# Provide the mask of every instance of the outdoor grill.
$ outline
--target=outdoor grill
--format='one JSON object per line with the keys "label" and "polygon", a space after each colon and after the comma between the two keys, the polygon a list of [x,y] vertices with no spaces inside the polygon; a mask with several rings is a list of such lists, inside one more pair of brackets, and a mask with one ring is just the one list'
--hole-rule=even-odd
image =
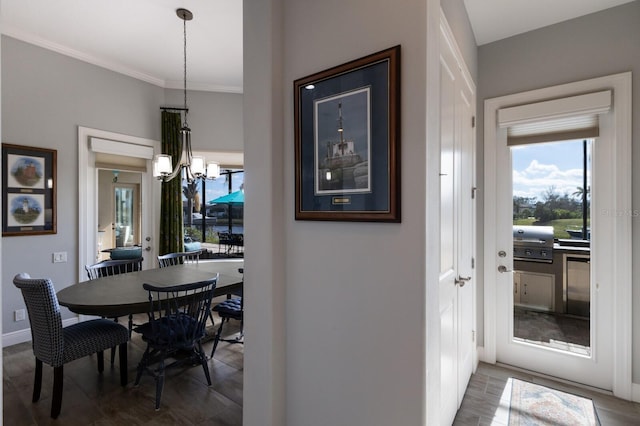
{"label": "outdoor grill", "polygon": [[553,263],[553,254],[554,240],[553,227],[549,226],[527,226],[513,225],[513,238],[514,260],[536,262]]}

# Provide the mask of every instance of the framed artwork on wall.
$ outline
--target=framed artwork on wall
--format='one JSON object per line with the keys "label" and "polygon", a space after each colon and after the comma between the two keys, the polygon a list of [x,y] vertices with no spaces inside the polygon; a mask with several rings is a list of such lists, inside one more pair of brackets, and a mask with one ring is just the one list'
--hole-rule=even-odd
{"label": "framed artwork on wall", "polygon": [[57,150],[8,144],[2,143],[2,166],[3,174],[2,178],[3,196],[2,229],[2,236],[15,236],[49,234],[56,234],[56,182]]}
{"label": "framed artwork on wall", "polygon": [[400,45],[352,61],[294,81],[295,171],[296,179],[295,220],[361,221],[400,222]]}

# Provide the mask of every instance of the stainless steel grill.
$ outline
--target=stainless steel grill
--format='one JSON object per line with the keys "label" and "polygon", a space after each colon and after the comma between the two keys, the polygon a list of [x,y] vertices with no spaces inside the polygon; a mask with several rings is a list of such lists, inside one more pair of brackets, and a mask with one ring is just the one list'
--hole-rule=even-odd
{"label": "stainless steel grill", "polygon": [[514,260],[551,263],[553,262],[553,252],[554,242],[553,227],[549,226],[527,226],[513,225],[513,238]]}

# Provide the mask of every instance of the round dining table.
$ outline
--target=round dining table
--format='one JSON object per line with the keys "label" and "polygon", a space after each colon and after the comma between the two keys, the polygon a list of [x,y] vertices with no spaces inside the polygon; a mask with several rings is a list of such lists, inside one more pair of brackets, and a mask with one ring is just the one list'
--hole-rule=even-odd
{"label": "round dining table", "polygon": [[218,275],[218,280],[214,293],[214,297],[228,294],[236,294],[242,290],[243,276],[239,269],[243,267],[243,260],[201,261],[197,263],[178,265],[162,268],[151,269],[104,277],[71,285],[57,292],[58,303],[73,312],[78,314],[108,317],[115,317],[148,312],[150,303],[148,293],[143,287],[144,283],[165,287],[170,286],[198,282],[210,279]]}

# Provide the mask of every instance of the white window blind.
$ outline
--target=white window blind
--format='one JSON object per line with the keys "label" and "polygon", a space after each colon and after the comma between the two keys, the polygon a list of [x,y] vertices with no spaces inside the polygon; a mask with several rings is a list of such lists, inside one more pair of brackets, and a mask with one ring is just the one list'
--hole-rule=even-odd
{"label": "white window blind", "polygon": [[508,146],[535,143],[599,137],[599,115],[609,112],[611,105],[611,90],[598,92],[500,109],[498,111],[498,127],[507,129]]}

